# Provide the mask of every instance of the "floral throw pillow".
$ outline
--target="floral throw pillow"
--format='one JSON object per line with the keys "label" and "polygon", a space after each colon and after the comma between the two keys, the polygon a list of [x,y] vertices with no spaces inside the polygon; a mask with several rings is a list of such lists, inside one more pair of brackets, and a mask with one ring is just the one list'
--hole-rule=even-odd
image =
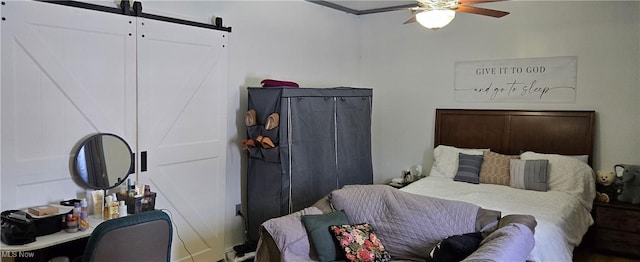
{"label": "floral throw pillow", "polygon": [[366,261],[385,262],[390,260],[390,256],[379,239],[374,232],[373,228],[369,224],[365,223],[364,224],[350,225],[342,225],[338,226],[332,225],[330,228],[338,243],[345,253],[347,260],[352,261],[362,262]]}

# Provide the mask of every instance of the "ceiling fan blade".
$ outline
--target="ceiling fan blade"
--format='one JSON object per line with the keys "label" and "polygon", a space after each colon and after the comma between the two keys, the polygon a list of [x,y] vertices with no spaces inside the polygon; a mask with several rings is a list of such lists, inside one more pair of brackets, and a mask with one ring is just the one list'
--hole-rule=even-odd
{"label": "ceiling fan blade", "polygon": [[509,12],[500,11],[496,10],[474,7],[463,5],[458,5],[458,6],[455,10],[456,12],[460,12],[476,14],[494,17],[499,18],[509,14]]}
{"label": "ceiling fan blade", "polygon": [[417,21],[416,18],[415,14],[414,16],[403,23],[404,24],[412,23]]}
{"label": "ceiling fan blade", "polygon": [[464,5],[478,4],[482,3],[497,2],[508,1],[510,0],[459,0],[457,4]]}

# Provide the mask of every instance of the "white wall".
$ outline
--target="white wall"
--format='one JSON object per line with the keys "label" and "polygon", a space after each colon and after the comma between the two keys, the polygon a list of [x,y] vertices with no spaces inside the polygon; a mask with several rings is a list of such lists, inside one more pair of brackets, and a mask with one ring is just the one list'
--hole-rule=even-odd
{"label": "white wall", "polygon": [[[597,110],[594,169],[612,170],[615,163],[640,163],[640,133],[638,117],[640,113],[640,96],[639,7],[639,2],[545,1],[512,1],[483,5],[512,13],[499,19],[459,13],[452,23],[438,31],[432,31],[415,24],[401,25],[410,16],[409,12],[394,12],[365,16],[362,20],[362,85],[374,87],[373,155],[375,181],[380,182],[398,175],[413,164],[422,163],[428,171],[432,161],[434,118],[436,108],[464,108]],[[576,102],[563,104],[509,103],[469,103],[455,102],[453,96],[454,62],[510,58],[549,57],[554,56],[578,56],[578,85]]]}

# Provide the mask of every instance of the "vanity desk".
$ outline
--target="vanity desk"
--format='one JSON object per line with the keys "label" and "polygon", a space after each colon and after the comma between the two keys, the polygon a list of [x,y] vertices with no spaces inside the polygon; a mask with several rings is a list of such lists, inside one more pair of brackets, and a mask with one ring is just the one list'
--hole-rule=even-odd
{"label": "vanity desk", "polygon": [[86,219],[89,221],[89,228],[85,231],[80,231],[71,233],[67,233],[64,229],[52,234],[36,237],[36,241],[22,245],[8,245],[4,243],[1,243],[0,247],[2,262],[21,261],[46,261],[53,256],[65,255],[67,253],[59,253],[61,249],[64,251],[69,250],[69,247],[79,253],[76,255],[81,255],[83,249],[86,241],[97,226],[105,220],[90,216]]}
{"label": "vanity desk", "polygon": [[98,225],[104,221],[103,219],[94,218],[93,216],[88,217],[89,227],[86,231],[79,231],[71,233],[67,233],[64,229],[58,232],[51,234],[37,237],[35,242],[30,243],[22,245],[8,245],[4,243],[1,243],[0,249],[3,253],[10,252],[19,252],[32,251],[45,248],[87,237],[89,237],[97,225]]}
{"label": "vanity desk", "polygon": [[[2,262],[18,261],[47,261],[51,256],[49,249],[60,247],[65,250],[65,245],[69,246],[73,246],[75,241],[80,241],[89,237],[97,226],[105,220],[91,217],[88,217],[89,227],[86,231],[81,231],[70,233],[66,232],[64,229],[58,232],[52,234],[36,237],[36,241],[27,244],[19,245],[8,245],[4,243],[1,243],[0,250],[2,254],[1,259]],[[84,246],[84,242],[80,245]]]}
{"label": "vanity desk", "polygon": [[[107,133],[97,133],[89,136],[81,140],[74,148],[75,153],[72,159],[72,175],[76,181],[86,188],[101,190],[107,190],[115,188],[124,182],[130,174],[134,172],[134,156],[130,146],[119,136]],[[74,254],[84,250],[85,243],[98,225],[106,220],[88,215],[89,228],[84,231],[69,233],[64,230],[51,234],[36,237],[36,241],[21,245],[8,245],[4,243],[0,244],[1,262],[16,261],[48,261],[51,257],[73,255],[82,255],[82,253]]]}

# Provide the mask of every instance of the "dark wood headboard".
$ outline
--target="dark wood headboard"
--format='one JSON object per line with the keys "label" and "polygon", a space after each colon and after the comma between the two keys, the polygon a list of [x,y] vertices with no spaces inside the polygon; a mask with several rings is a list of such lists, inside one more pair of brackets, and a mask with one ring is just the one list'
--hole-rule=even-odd
{"label": "dark wood headboard", "polygon": [[595,124],[595,111],[540,111],[518,110],[480,110],[458,109],[436,109],[434,147],[438,145],[447,145],[465,148],[489,148],[496,153],[515,155],[525,151],[533,151],[541,153],[550,153],[568,155],[589,155],[589,164],[592,165]]}

